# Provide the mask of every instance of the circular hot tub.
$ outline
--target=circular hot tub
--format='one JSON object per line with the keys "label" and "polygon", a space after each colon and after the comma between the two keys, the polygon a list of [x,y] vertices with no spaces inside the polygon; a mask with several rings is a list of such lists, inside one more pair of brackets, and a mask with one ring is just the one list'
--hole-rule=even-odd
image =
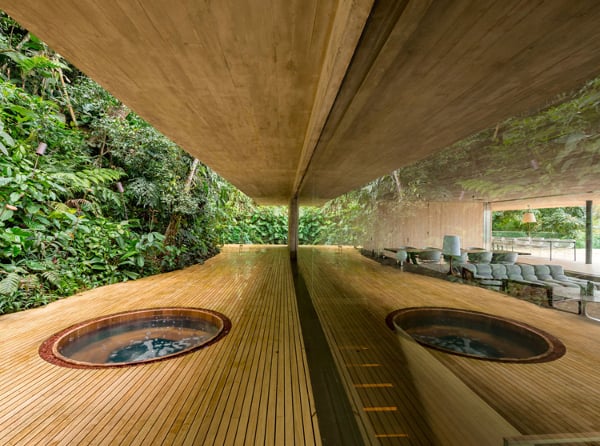
{"label": "circular hot tub", "polygon": [[41,357],[51,363],[62,366],[74,368],[91,368],[118,367],[141,364],[170,358],[195,351],[215,342],[227,334],[232,326],[229,319],[222,314],[205,309],[180,307],[169,307],[130,311],[97,318],[74,325],[52,336],[41,345],[39,351]]}
{"label": "circular hot tub", "polygon": [[402,330],[422,345],[448,353],[474,358],[494,361],[526,363],[551,361],[564,355],[566,351],[564,344],[554,336],[550,334],[524,323],[489,314],[460,309],[437,307],[414,307],[395,311],[386,317],[389,328]]}

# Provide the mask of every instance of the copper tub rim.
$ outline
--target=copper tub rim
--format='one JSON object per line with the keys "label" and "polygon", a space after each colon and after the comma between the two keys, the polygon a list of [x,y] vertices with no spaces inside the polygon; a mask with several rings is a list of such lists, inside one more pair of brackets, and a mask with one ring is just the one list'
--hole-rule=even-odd
{"label": "copper tub rim", "polygon": [[[553,361],[560,358],[566,354],[566,346],[555,336],[543,330],[524,322],[498,315],[468,309],[451,307],[423,306],[418,307],[409,307],[396,310],[388,314],[386,318],[386,324],[392,331],[401,330],[417,343],[425,347],[445,353],[477,360],[519,364],[530,363],[540,363]],[[414,338],[400,326],[395,323],[395,319],[397,315],[405,313],[424,311],[440,311],[456,313],[462,313],[495,320],[505,324],[511,325],[527,331],[536,335],[544,341],[548,347],[545,352],[525,358],[511,358],[507,357],[495,358],[482,356],[459,352],[423,342]]]}
{"label": "copper tub rim", "polygon": [[[196,307],[187,307],[171,306],[169,307],[157,307],[122,311],[101,316],[76,323],[54,334],[45,340],[40,346],[38,352],[41,358],[52,364],[68,368],[87,369],[98,369],[132,367],[162,361],[189,354],[214,344],[228,334],[231,329],[231,321],[223,314],[213,310]],[[115,319],[127,315],[142,315],[147,314],[148,316],[170,314],[176,316],[178,312],[183,314],[193,312],[209,315],[219,328],[216,334],[206,341],[184,350],[164,356],[132,362],[110,363],[93,363],[75,360],[64,356],[58,351],[60,341],[84,327],[99,327],[103,321]]]}

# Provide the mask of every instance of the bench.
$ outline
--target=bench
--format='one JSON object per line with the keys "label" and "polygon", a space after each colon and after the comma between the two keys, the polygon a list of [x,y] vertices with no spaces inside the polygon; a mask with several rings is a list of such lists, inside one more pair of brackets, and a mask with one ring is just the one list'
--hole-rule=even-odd
{"label": "bench", "polygon": [[600,290],[600,283],[565,275],[562,265],[496,264],[461,264],[461,275],[464,280],[484,287],[519,297],[540,294],[540,289],[544,289],[545,297],[550,307],[555,296],[573,295],[586,296],[593,296],[595,290]]}

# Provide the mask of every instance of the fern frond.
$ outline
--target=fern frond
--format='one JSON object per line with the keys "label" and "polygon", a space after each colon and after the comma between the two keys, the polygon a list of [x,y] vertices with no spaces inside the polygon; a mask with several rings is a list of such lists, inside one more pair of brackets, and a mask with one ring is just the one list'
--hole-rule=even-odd
{"label": "fern frond", "polygon": [[137,204],[144,207],[157,207],[160,205],[161,191],[157,188],[155,183],[149,181],[142,177],[138,177],[129,182],[128,188],[132,196],[136,198]]}
{"label": "fern frond", "polygon": [[90,205],[91,203],[90,201],[82,198],[78,198],[80,199],[72,199],[68,200],[65,202],[66,206],[79,210],[85,205]]}
{"label": "fern frond", "polygon": [[117,181],[124,174],[119,171],[114,169],[104,168],[97,168],[95,169],[85,169],[77,174],[83,178],[84,178],[97,185],[111,183]]}
{"label": "fern frond", "polygon": [[60,213],[71,214],[74,212],[67,204],[59,202],[52,202],[48,204],[53,210]]}
{"label": "fern frond", "polygon": [[95,169],[86,169],[76,172],[55,172],[50,175],[51,179],[57,183],[73,191],[86,191],[93,185],[103,185],[115,182],[123,175],[120,171],[114,169],[102,168]]}
{"label": "fern frond", "polygon": [[19,274],[12,272],[7,275],[0,283],[0,294],[6,295],[10,295],[14,293],[18,290],[21,278]]}
{"label": "fern frond", "polygon": [[22,289],[29,290],[35,289],[39,287],[40,283],[40,281],[37,275],[33,274],[29,274],[21,278],[20,285]]}
{"label": "fern frond", "polygon": [[49,270],[51,271],[46,271],[42,273],[42,277],[47,281],[53,285],[59,288],[60,288],[61,282],[61,277],[58,271]]}

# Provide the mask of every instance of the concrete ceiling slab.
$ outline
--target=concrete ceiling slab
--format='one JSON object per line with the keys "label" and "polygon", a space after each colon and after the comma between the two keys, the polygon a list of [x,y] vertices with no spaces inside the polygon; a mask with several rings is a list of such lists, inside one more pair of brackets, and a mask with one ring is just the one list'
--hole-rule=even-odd
{"label": "concrete ceiling slab", "polygon": [[299,196],[302,204],[321,203],[391,171],[436,153],[456,141],[515,114],[537,110],[558,93],[572,89],[600,73],[600,3],[593,0],[518,1],[514,0],[457,0],[450,2],[419,0],[356,0],[351,2],[327,0],[229,2],[185,0],[176,1],[62,0],[58,2],[0,0],[1,8],[173,140],[260,203],[288,203],[292,196]]}

